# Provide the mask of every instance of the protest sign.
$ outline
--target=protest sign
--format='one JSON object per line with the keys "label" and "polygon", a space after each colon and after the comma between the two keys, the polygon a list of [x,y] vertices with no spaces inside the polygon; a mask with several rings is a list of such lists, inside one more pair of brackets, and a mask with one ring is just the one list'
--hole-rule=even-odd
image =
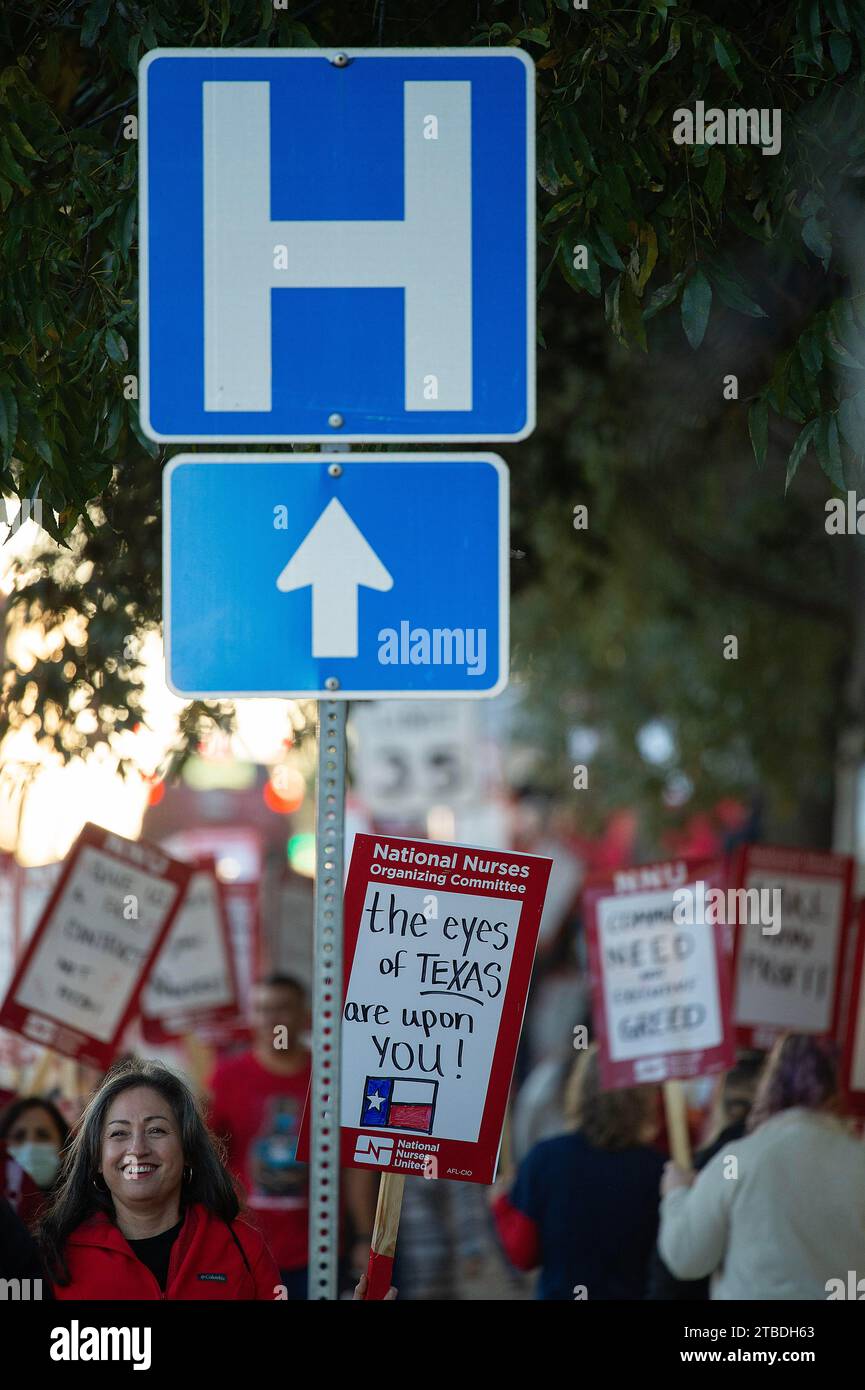
{"label": "protest sign", "polygon": [[729,983],[727,929],[723,921],[707,922],[706,899],[711,892],[724,892],[725,878],[720,864],[690,865],[682,860],[643,866],[616,873],[611,880],[585,889],[584,900],[595,1031],[599,1046],[602,1083],[605,1089],[695,1077],[724,1070],[733,1064],[734,1050],[729,1018]]}
{"label": "protest sign", "polygon": [[235,1017],[237,1013],[237,993],[226,909],[213,858],[196,861],[186,893],[163,945],[144,984],[140,999],[143,1035],[148,1042],[162,1042]]}
{"label": "protest sign", "polygon": [[224,1021],[215,1031],[225,1042],[233,1035],[249,1036],[242,1017],[248,1013],[251,987],[257,971],[260,950],[259,935],[259,898],[263,869],[263,846],[260,832],[248,826],[214,824],[187,828],[177,831],[160,842],[163,848],[178,859],[194,861],[205,855],[215,859],[228,921],[240,1013],[236,1027],[230,1028]]}
{"label": "protest sign", "polygon": [[281,868],[277,882],[270,879],[266,910],[262,914],[262,929],[259,935],[260,953],[256,971],[259,976],[274,973],[290,976],[299,980],[309,990],[313,976],[313,886],[311,880],[298,874],[286,865]]}
{"label": "protest sign", "polygon": [[860,903],[858,914],[858,939],[854,958],[841,1072],[842,1076],[842,1088],[850,1108],[857,1113],[865,1114],[865,903]]}
{"label": "protest sign", "polygon": [[19,867],[11,854],[0,852],[0,988],[3,992],[13,972],[19,949],[18,900],[18,891]]}
{"label": "protest sign", "polygon": [[853,862],[850,856],[807,850],[748,845],[739,852],[734,876],[737,887],[738,912],[735,951],[733,1015],[737,1039],[745,1047],[768,1049],[779,1035],[787,1030],[824,1035],[837,1034],[841,996],[842,970],[849,917]]}
{"label": "protest sign", "polygon": [[[345,957],[342,1035],[341,1161],[343,1166],[376,1167],[381,1171],[490,1183],[493,1177],[551,861],[537,856],[361,833],[355,839],[345,894]],[[298,1157],[308,1154],[309,1106],[301,1128]]]}
{"label": "protest sign", "polygon": [[30,940],[62,871],[63,863],[60,861],[38,866],[20,866],[19,871],[18,896],[18,944],[19,952]]}
{"label": "protest sign", "polygon": [[69,853],[58,880],[16,972],[0,1011],[0,1025],[54,1050],[102,1069],[110,1063],[125,1025],[134,1012],[139,991],[171,925],[191,873],[190,867],[175,861],[151,845],[135,843],[93,825],[86,825]]}

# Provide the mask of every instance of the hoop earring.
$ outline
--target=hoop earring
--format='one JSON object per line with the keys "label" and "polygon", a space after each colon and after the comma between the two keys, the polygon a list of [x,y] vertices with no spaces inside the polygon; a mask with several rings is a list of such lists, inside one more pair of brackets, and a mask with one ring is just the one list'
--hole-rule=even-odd
{"label": "hoop earring", "polygon": [[187,1182],[191,1184],[193,1176],[193,1169],[191,1164],[188,1169],[188,1178],[186,1178],[186,1169],[184,1169],[184,1176]]}

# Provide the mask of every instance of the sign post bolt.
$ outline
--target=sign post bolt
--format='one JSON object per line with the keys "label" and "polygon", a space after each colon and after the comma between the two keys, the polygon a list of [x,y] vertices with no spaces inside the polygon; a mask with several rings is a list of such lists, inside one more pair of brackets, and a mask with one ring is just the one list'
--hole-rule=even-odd
{"label": "sign post bolt", "polygon": [[328,423],[332,428],[337,429],[341,428],[343,426],[344,422],[343,416],[338,412],[332,412],[328,418]]}

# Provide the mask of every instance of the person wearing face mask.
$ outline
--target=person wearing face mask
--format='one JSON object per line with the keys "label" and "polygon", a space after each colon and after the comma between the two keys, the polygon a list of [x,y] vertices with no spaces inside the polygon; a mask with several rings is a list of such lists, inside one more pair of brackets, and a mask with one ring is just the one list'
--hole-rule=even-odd
{"label": "person wearing face mask", "polygon": [[21,1168],[42,1195],[33,1202],[25,1203],[20,1213],[28,1224],[32,1224],[44,1204],[43,1196],[52,1192],[61,1170],[62,1154],[70,1133],[69,1127],[61,1112],[52,1101],[36,1096],[27,1096],[16,1099],[0,1115],[0,1146],[5,1146],[5,1151]]}

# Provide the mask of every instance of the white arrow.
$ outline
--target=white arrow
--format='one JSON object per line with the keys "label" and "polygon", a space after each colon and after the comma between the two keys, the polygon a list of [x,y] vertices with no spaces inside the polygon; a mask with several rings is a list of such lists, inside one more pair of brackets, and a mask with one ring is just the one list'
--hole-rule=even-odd
{"label": "white arrow", "polygon": [[358,587],[363,586],[386,592],[393,587],[393,579],[340,502],[334,498],[318,518],[277,579],[277,588],[283,593],[307,586],[312,586],[312,655],[317,658],[338,657],[356,657],[358,653]]}

